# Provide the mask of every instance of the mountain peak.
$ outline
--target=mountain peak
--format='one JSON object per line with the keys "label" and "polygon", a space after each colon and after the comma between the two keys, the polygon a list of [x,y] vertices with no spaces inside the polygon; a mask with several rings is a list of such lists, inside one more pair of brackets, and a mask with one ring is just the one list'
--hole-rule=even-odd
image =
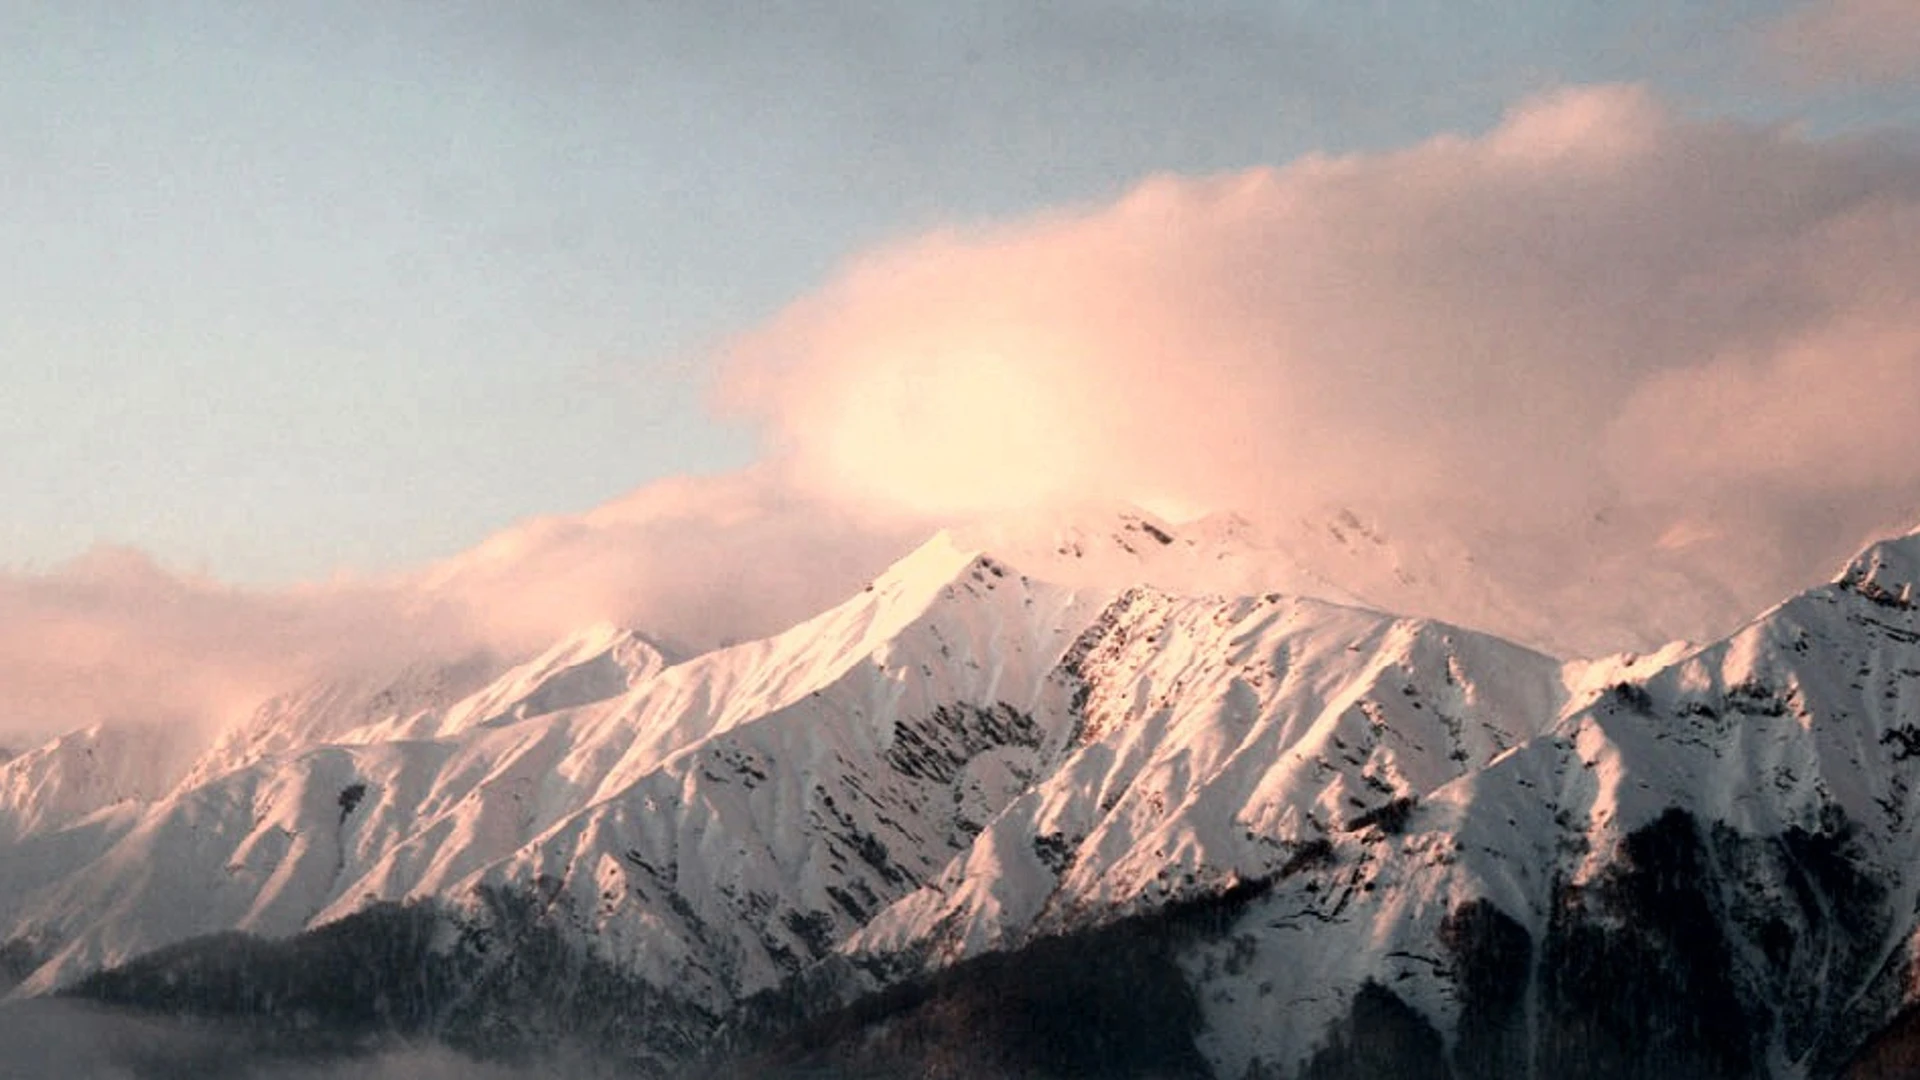
{"label": "mountain peak", "polygon": [[952,531],[959,546],[1003,553],[1010,557],[1024,554],[1049,559],[1086,559],[1120,554],[1142,556],[1175,543],[1175,528],[1146,510],[1126,503],[1084,503],[1060,509],[1015,513],[977,520]]}
{"label": "mountain peak", "polygon": [[1915,604],[1916,582],[1920,582],[1920,528],[1903,536],[1875,542],[1854,557],[1835,580],[1836,585],[1882,605],[1909,608]]}
{"label": "mountain peak", "polygon": [[1341,603],[1359,603],[1359,597],[1305,568],[1292,552],[1241,517],[1221,513],[1177,526],[1137,505],[1096,503],[1050,512],[1006,516],[973,522],[951,532],[953,543],[965,550],[984,552],[1039,579],[1074,588],[1124,589],[1143,584],[1178,595],[1254,595],[1272,592],[1309,596]]}
{"label": "mountain peak", "polygon": [[967,542],[967,538],[949,529],[943,529],[888,567],[870,586],[870,591],[916,591],[943,586],[966,571],[969,565],[981,556],[983,549]]}

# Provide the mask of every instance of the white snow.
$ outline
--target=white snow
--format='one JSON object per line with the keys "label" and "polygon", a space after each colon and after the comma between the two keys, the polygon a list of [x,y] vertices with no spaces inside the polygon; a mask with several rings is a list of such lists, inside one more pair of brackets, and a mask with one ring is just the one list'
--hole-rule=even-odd
{"label": "white snow", "polygon": [[[313,687],[277,698],[184,770],[127,732],[80,732],[0,763],[0,937],[47,943],[53,955],[17,992],[40,993],[167,943],[224,929],[288,935],[386,899],[428,896],[475,906],[477,887],[534,892],[585,946],[700,1004],[718,1009],[828,954],[952,959],[1249,880],[1277,880],[1246,925],[1260,927],[1235,963],[1200,954],[1211,1052],[1226,1074],[1302,1051],[1371,976],[1440,1019],[1457,1006],[1441,967],[1419,955],[1453,906],[1483,896],[1537,933],[1544,927],[1554,873],[1593,874],[1626,833],[1674,805],[1754,836],[1814,823],[1830,804],[1861,824],[1902,911],[1920,894],[1920,810],[1903,764],[1920,704],[1919,534],[1873,546],[1828,586],[1789,600],[1721,642],[1569,663],[1472,630],[1364,609],[1293,562],[1265,560],[1242,522],[1224,517],[1177,529],[1129,510],[1098,520],[997,526],[998,535],[940,534],[842,604],[774,637],[680,659],[629,628],[593,626],[514,666],[485,657],[363,684]],[[1883,943],[1888,955],[1910,946],[1910,924]],[[1344,525],[1348,542],[1377,543],[1357,520]],[[1277,1007],[1274,987],[1312,987]],[[1376,823],[1398,803],[1404,828]]]}

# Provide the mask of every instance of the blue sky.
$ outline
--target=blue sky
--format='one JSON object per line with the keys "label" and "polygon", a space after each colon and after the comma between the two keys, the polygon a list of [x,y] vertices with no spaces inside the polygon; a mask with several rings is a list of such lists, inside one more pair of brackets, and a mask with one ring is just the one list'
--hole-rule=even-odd
{"label": "blue sky", "polygon": [[225,579],[268,583],[402,567],[458,552],[526,515],[584,510],[665,475],[733,469],[756,457],[756,432],[706,408],[715,344],[761,324],[861,251],[937,229],[1109,201],[1153,173],[1201,174],[1413,143],[1440,131],[1484,132],[1515,102],[1558,85],[1639,82],[1687,114],[1803,124],[1823,135],[1920,125],[1920,88],[1911,80],[1809,74],[1767,47],[1769,29],[1801,7],[1783,0],[1674,2],[1032,3],[767,5],[736,3],[179,3],[145,6],[21,1],[0,44],[0,240],[14,255],[0,271],[0,567],[43,570],[101,544],[126,544]]}

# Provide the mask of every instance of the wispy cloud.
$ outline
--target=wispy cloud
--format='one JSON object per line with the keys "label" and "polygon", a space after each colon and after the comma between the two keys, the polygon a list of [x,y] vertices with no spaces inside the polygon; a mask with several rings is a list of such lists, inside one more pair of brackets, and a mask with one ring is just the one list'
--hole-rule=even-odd
{"label": "wispy cloud", "polygon": [[206,578],[169,571],[135,550],[102,548],[45,574],[0,574],[0,684],[5,686],[6,710],[0,721],[0,739],[17,739],[104,722],[197,729],[284,686],[329,669],[371,662],[383,648],[431,636],[432,617],[409,612],[393,589],[379,585],[343,583],[278,591],[237,589]]}
{"label": "wispy cloud", "polygon": [[925,524],[891,508],[865,507],[798,489],[770,464],[729,474],[669,479],[649,486],[583,515],[533,519],[508,528],[475,549],[430,569],[408,583],[415,594],[463,612],[463,623],[481,638],[507,648],[528,649],[597,619],[628,622],[683,648],[700,649],[775,632],[841,599],[924,534]]}
{"label": "wispy cloud", "polygon": [[536,650],[565,634],[600,621],[628,623],[687,651],[777,631],[855,590],[919,535],[920,526],[801,494],[767,468],[658,483],[583,515],[531,519],[505,530],[470,552],[406,575],[322,582],[286,589],[248,589],[169,570],[134,549],[100,549],[45,574],[0,573],[0,681],[7,707],[0,714],[0,745],[29,743],[52,733],[104,722],[173,728],[192,740],[245,713],[269,694],[340,674],[393,674],[402,663],[446,661],[484,650],[507,659]]}

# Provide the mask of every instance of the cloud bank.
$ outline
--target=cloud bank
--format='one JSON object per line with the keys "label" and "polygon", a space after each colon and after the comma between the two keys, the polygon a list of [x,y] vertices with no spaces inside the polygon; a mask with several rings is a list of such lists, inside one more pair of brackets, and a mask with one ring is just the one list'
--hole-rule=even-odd
{"label": "cloud bank", "polygon": [[1797,78],[1811,82],[1902,83],[1920,82],[1920,7],[1907,0],[1812,0],[1786,14],[1769,28],[1766,42]]}
{"label": "cloud bank", "polygon": [[527,520],[408,582],[412,591],[458,609],[468,630],[510,652],[538,648],[564,633],[603,619],[635,625],[681,650],[698,650],[772,634],[839,601],[926,534],[928,522],[888,508],[865,508],[799,489],[771,466],[722,475],[676,478],[656,483],[585,514]]}
{"label": "cloud bank", "polygon": [[1879,490],[1920,482],[1920,428],[1906,414],[1920,395],[1920,161],[1909,146],[1807,142],[1788,130],[1680,119],[1634,87],[1567,90],[1522,106],[1482,138],[1441,137],[1395,154],[1309,160],[1221,177],[1151,179],[1116,204],[976,233],[933,236],[861,259],[836,282],[735,344],[725,401],[765,424],[805,478],[827,491],[949,514],[991,510],[1075,493],[1203,506],[1293,506],[1326,501],[1471,500],[1504,517],[1537,521],[1619,502],[1712,498],[1755,487],[1801,494]]}
{"label": "cloud bank", "polygon": [[[1817,141],[1792,129],[1678,115],[1637,87],[1570,88],[1521,104],[1486,134],[1438,137],[1395,152],[1322,158],[1213,177],[1152,177],[1111,205],[1077,207],[983,229],[942,231],[869,253],[716,356],[718,408],[765,431],[765,460],[742,473],[660,482],[588,514],[523,522],[466,554],[412,575],[260,593],[167,573],[129,552],[102,552],[48,575],[0,575],[0,684],[10,688],[0,740],[98,720],[210,717],[304,676],[438,650],[525,651],[586,622],[615,618],[693,648],[770,632],[840,598],[939,521],[1068,502],[1126,500],[1185,513],[1227,508],[1287,521],[1352,506],[1414,546],[1425,533],[1460,539],[1517,602],[1604,603],[1668,631],[1714,632],[1827,571],[1863,537],[1920,516],[1920,153],[1909,135]],[[1661,599],[1690,576],[1714,586],[1683,601]]]}
{"label": "cloud bank", "polygon": [[103,547],[46,574],[0,574],[0,685],[5,687],[5,713],[0,715],[0,743],[106,722],[197,729],[288,685],[326,671],[364,667],[403,641],[449,637],[451,626],[388,586],[342,582],[273,592],[237,589],[207,578],[170,572],[135,550]]}
{"label": "cloud bank", "polygon": [[583,515],[528,519],[468,552],[411,574],[372,579],[345,579],[279,590],[237,588],[203,577],[175,573],[130,549],[100,549],[46,574],[0,574],[0,681],[7,709],[0,716],[0,746],[25,744],[49,734],[105,722],[177,729],[190,741],[244,715],[268,695],[342,673],[395,675],[404,663],[446,661],[484,651],[506,659],[524,656],[585,625],[610,621],[642,628],[672,648],[690,652],[777,631],[843,598],[919,537],[924,526],[895,517],[883,519],[801,494],[766,470],[661,482]]}

